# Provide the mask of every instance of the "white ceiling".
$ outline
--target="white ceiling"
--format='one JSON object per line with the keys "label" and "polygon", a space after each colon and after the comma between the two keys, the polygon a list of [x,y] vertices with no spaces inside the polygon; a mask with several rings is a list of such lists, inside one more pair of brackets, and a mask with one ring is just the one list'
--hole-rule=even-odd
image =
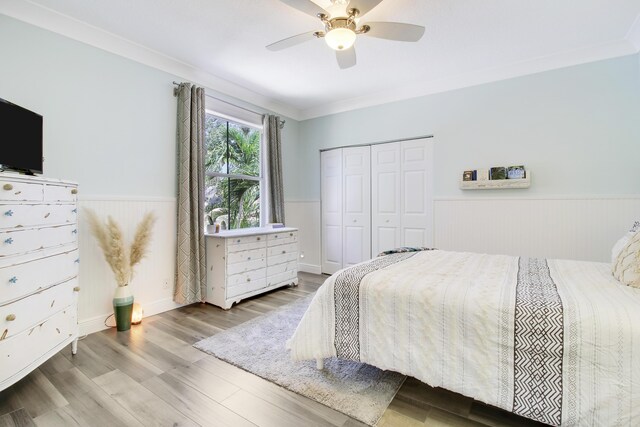
{"label": "white ceiling", "polygon": [[[476,76],[486,81],[638,51],[628,34],[638,34],[640,0],[385,0],[361,20],[406,22],[426,26],[426,34],[419,43],[404,43],[364,37],[359,37],[356,43],[358,66],[341,71],[335,62],[334,53],[322,40],[316,40],[279,52],[267,51],[265,45],[306,31],[323,29],[319,21],[275,0],[30,0],[35,3],[146,47],[290,107],[298,118],[308,117],[480,82]],[[330,0],[313,0],[323,6]]]}

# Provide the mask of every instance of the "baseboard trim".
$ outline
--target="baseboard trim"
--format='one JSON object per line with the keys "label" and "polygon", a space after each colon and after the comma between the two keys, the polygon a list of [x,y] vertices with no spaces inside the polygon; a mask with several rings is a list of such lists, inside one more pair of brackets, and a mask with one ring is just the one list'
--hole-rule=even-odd
{"label": "baseboard trim", "polygon": [[[144,318],[178,308],[184,306],[175,302],[170,298],[166,298],[149,303],[141,304],[144,311]],[[90,334],[110,328],[105,325],[105,319],[112,314],[110,313],[106,313],[99,316],[96,316],[89,319],[79,321],[79,335],[81,336]]]}
{"label": "baseboard trim", "polygon": [[298,271],[310,273],[315,274],[321,274],[321,267],[322,266],[318,265],[299,263],[298,266]]}

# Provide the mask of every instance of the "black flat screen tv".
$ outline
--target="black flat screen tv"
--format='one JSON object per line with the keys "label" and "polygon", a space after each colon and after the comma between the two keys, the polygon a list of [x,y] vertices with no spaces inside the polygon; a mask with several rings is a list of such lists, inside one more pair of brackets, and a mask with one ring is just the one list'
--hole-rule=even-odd
{"label": "black flat screen tv", "polygon": [[43,117],[40,115],[0,98],[0,166],[4,169],[10,169],[32,173],[42,173],[43,169]]}

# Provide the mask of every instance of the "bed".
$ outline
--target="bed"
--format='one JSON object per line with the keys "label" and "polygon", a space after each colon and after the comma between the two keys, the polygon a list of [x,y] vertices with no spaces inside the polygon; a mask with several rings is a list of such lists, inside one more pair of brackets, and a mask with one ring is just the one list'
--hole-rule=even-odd
{"label": "bed", "polygon": [[640,362],[633,359],[640,356],[640,290],[621,284],[612,276],[610,264],[562,260],[550,260],[432,250],[385,255],[340,271],[329,278],[318,291],[288,344],[294,360],[322,359],[332,357],[357,361],[412,376],[432,386],[444,388],[537,421],[552,425],[574,426],[595,425],[640,425]]}

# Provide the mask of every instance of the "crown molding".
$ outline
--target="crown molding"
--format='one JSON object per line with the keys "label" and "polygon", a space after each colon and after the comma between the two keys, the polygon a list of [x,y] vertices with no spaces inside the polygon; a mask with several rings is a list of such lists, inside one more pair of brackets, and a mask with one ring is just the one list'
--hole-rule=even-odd
{"label": "crown molding", "polygon": [[640,13],[636,19],[634,23],[627,34],[626,38],[635,48],[638,53],[640,50]]}
{"label": "crown molding", "polygon": [[307,109],[301,111],[301,120],[305,120],[409,99],[504,80],[597,61],[635,54],[638,50],[631,41],[625,39],[552,55],[457,75],[442,79],[406,86],[391,90],[321,105]]}
{"label": "crown molding", "polygon": [[261,94],[204,71],[196,67],[99,28],[27,0],[5,0],[0,2],[0,13],[10,17],[53,32],[143,64],[166,72],[179,78],[194,82],[221,94],[234,98],[248,104],[289,117],[295,120],[299,120],[299,110]]}

